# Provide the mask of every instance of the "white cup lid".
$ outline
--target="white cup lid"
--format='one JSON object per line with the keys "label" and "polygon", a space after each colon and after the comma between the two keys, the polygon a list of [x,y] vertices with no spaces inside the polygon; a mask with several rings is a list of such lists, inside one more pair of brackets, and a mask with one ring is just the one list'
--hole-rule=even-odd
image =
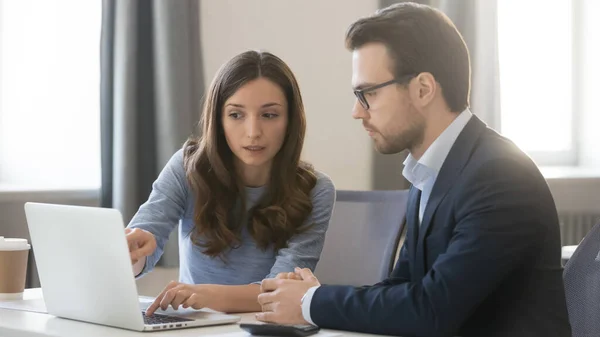
{"label": "white cup lid", "polygon": [[30,245],[28,243],[26,239],[14,238],[5,238],[1,236],[0,237],[0,251],[7,251],[26,250],[30,249]]}

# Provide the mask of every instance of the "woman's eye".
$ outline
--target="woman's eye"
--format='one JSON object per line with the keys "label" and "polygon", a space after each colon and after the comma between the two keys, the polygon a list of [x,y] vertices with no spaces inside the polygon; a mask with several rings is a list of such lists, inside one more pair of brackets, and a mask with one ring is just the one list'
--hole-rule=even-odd
{"label": "woman's eye", "polygon": [[278,114],[276,113],[264,113],[263,116],[264,117],[268,119],[272,119],[278,117]]}
{"label": "woman's eye", "polygon": [[366,96],[369,97],[374,97],[376,95],[376,91],[370,91],[363,94]]}
{"label": "woman's eye", "polygon": [[242,117],[241,113],[237,112],[230,112],[229,115],[230,118],[236,119],[240,119]]}

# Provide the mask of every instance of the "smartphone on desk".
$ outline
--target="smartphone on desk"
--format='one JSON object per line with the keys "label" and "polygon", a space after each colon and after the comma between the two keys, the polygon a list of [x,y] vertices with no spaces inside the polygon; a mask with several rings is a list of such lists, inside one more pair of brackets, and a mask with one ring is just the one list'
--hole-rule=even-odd
{"label": "smartphone on desk", "polygon": [[311,325],[288,325],[266,324],[257,324],[241,323],[240,328],[248,332],[253,335],[264,336],[271,336],[294,337],[303,337],[312,335],[318,333],[320,329],[319,327]]}

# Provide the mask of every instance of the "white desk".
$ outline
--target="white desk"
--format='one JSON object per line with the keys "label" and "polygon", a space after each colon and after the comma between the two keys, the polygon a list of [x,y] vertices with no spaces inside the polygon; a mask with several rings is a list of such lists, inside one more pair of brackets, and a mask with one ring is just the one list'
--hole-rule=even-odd
{"label": "white desk", "polygon": [[[51,315],[39,313],[4,309],[0,309],[0,336],[21,337],[39,337],[43,336],[60,337],[82,336],[91,337],[103,336],[120,337],[138,336],[153,337],[176,336],[180,337],[193,336],[212,336],[240,332],[244,332],[235,324],[207,327],[191,328],[176,330],[171,330],[152,332],[138,332],[59,318]],[[27,289],[24,295],[24,299],[38,299],[42,298],[41,289],[37,288],[35,289]],[[320,330],[324,332],[333,332],[340,333],[345,336],[355,337],[364,336],[376,336],[364,334],[327,330]],[[254,313],[238,315],[242,317],[241,322],[256,322]]]}

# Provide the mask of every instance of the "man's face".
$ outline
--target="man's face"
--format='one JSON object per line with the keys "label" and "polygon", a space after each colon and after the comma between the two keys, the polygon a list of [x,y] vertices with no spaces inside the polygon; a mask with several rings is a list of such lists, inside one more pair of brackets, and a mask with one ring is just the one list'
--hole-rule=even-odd
{"label": "man's face", "polygon": [[[384,154],[391,154],[400,152],[406,149],[410,149],[422,142],[425,125],[425,119],[415,108],[411,101],[408,85],[391,84],[375,90],[365,91],[364,96],[369,105],[368,109],[357,99],[353,109],[353,118],[362,120],[364,126],[373,140],[377,151]],[[355,90],[367,88],[387,82],[395,78],[391,71],[393,62],[389,55],[385,46],[381,43],[368,43],[353,51],[353,66],[352,85]]]}

